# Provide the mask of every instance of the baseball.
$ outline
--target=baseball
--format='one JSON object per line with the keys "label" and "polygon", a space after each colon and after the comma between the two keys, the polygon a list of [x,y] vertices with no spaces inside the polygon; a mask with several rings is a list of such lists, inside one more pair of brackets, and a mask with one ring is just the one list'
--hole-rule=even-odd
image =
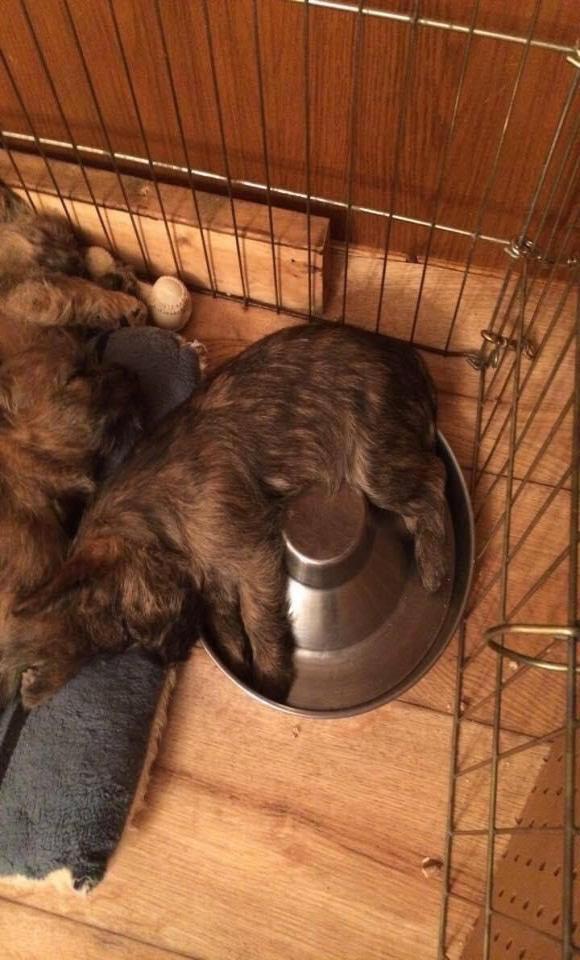
{"label": "baseball", "polygon": [[152,319],[157,326],[167,329],[180,330],[188,322],[191,312],[191,300],[187,289],[179,279],[171,276],[162,276],[154,284],[149,294],[148,303]]}
{"label": "baseball", "polygon": [[[140,297],[148,307],[152,321],[159,327],[172,330],[179,330],[186,325],[190,317],[192,305],[189,293],[183,283],[177,278],[170,276],[162,276],[153,285],[140,281],[138,283]],[[86,265],[92,279],[99,279],[115,268],[115,260],[106,249],[96,246],[92,246],[86,249],[85,258]]]}

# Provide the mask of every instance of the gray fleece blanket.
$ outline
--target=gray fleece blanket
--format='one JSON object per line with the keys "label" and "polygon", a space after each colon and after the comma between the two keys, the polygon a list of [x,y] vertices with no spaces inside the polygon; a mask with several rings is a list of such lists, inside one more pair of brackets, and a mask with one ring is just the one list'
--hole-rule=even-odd
{"label": "gray fleece blanket", "polygon": [[[164,669],[133,648],[120,656],[94,659],[48,703],[27,715],[16,701],[0,715],[0,876],[22,876],[39,879],[64,868],[69,871],[74,889],[90,889],[101,880],[126,823],[144,763],[156,710],[166,678]],[[154,328],[123,328],[96,343],[104,361],[115,362],[136,372],[145,398],[147,424],[151,426],[189,396],[202,377],[197,353],[171,333]]]}

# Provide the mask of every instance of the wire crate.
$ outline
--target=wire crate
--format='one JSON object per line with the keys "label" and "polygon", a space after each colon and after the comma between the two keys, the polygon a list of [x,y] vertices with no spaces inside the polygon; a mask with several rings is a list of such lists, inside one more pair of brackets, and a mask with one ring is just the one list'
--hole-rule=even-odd
{"label": "wire crate", "polygon": [[[461,397],[472,441],[464,458],[476,517],[478,552],[474,588],[455,647],[456,674],[439,960],[553,960],[580,955],[578,857],[578,461],[580,437],[580,367],[578,296],[580,62],[573,2],[532,0],[511,11],[486,0],[447,3],[424,0],[244,0],[148,1],[6,0],[0,70],[1,174],[35,205],[60,210],[76,224],[80,206],[90,207],[94,239],[130,258],[145,276],[165,267],[202,293],[268,307],[283,316],[354,322],[409,340],[423,352],[443,393]],[[224,280],[208,189],[217,197],[229,244],[229,275]],[[282,233],[284,212],[300,215],[300,261]],[[183,267],[187,247],[179,223],[197,231],[195,269]],[[245,221],[246,203],[262,205],[259,231]],[[267,250],[252,273],[249,246],[260,241]],[[147,221],[158,223],[158,252],[148,240]],[[174,201],[176,186],[187,196],[187,215]],[[446,405],[447,422],[453,423],[455,399]],[[115,227],[122,215],[126,234]]]}

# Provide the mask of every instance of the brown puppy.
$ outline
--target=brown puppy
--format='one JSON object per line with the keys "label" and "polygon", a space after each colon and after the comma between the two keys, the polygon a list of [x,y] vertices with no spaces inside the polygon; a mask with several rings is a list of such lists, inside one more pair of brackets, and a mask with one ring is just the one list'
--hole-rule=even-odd
{"label": "brown puppy", "polygon": [[[91,360],[82,344],[66,331],[50,330],[32,346],[7,360],[0,367],[0,662],[12,631],[11,612],[15,599],[44,581],[60,568],[83,505],[94,492],[97,479],[109,457],[116,458],[118,450],[140,433],[136,386],[123,370],[104,367]],[[17,691],[16,678],[0,669],[0,704]]]}
{"label": "brown puppy", "polygon": [[[62,331],[51,331],[45,343],[38,343],[2,364],[0,368],[0,664],[7,639],[12,634],[11,617],[15,600],[55,573],[60,568],[84,503],[93,495],[97,481],[109,458],[113,458],[140,433],[137,389],[132,379],[121,369],[104,367],[91,360],[79,342]],[[0,669],[0,704],[16,692],[15,678]]]}
{"label": "brown puppy", "polygon": [[436,591],[445,575],[444,544],[445,470],[435,451],[435,395],[429,378],[412,347],[359,329],[327,325],[310,325],[283,330],[259,342],[228,364],[142,443],[123,469],[105,487],[85,515],[70,556],[58,575],[20,605],[21,618],[5,654],[4,671],[23,674],[22,697],[28,707],[43,702],[96,651],[119,650],[134,642],[171,660],[186,656],[200,629],[208,630],[233,669],[271,697],[286,698],[292,678],[292,646],[287,610],[280,513],[286,499],[313,483],[325,483],[332,491],[344,481],[362,490],[375,505],[402,514],[415,537],[416,560],[425,588]]}
{"label": "brown puppy", "polygon": [[[85,344],[89,328],[110,329],[124,323],[144,322],[147,309],[132,296],[99,287],[88,279],[84,264],[84,247],[63,218],[37,215],[6,187],[0,184],[0,654],[11,631],[10,620],[14,600],[60,568],[83,502],[94,493],[96,480],[108,458],[116,458],[140,429],[135,382],[120,370],[100,368]],[[120,264],[104,281],[110,286],[130,286],[132,274]],[[0,704],[15,692],[15,677],[0,671]]]}
{"label": "brown puppy", "polygon": [[6,334],[6,323],[21,322],[18,346],[26,336],[29,342],[35,332],[29,328],[39,326],[73,326],[83,328],[113,329],[122,324],[142,324],[146,322],[148,308],[133,295],[137,290],[135,278],[124,264],[116,264],[114,269],[95,283],[91,280],[85,258],[86,244],[74,233],[66,218],[52,214],[37,214],[6,186],[0,182],[0,315],[4,318],[0,328],[0,358],[12,349],[14,333]]}

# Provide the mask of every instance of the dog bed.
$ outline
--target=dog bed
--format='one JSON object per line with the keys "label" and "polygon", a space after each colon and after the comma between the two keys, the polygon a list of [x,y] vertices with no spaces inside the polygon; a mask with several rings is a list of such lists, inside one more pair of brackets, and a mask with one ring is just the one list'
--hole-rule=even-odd
{"label": "dog bed", "polygon": [[[47,704],[26,715],[17,700],[0,714],[0,876],[33,880],[58,877],[77,890],[90,890],[104,877],[107,863],[120,838],[151,761],[172,684],[173,674],[134,648],[117,656],[95,658]],[[126,328],[99,337],[94,345],[105,362],[116,362],[138,375],[144,397],[146,426],[151,426],[188,397],[202,378],[198,352],[172,333],[154,328]]]}

